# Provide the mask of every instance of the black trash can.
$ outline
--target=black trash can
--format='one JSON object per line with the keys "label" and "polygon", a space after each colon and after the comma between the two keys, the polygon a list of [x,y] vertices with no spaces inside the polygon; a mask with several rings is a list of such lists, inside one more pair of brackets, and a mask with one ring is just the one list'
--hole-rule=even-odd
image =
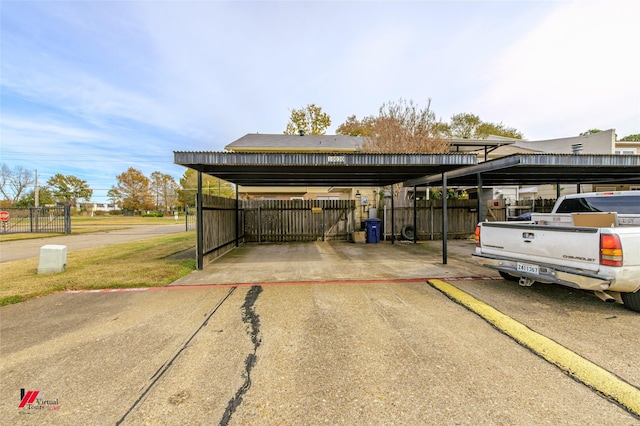
{"label": "black trash can", "polygon": [[366,235],[367,243],[379,243],[380,239],[380,230],[381,220],[377,218],[370,218],[365,220],[366,230]]}

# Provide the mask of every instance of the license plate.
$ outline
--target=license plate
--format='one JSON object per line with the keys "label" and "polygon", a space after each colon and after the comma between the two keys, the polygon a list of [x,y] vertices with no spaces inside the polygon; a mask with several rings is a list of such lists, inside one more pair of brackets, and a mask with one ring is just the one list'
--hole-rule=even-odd
{"label": "license plate", "polygon": [[538,265],[523,263],[519,263],[518,261],[517,266],[517,271],[522,272],[524,272],[532,274],[539,274],[539,267]]}

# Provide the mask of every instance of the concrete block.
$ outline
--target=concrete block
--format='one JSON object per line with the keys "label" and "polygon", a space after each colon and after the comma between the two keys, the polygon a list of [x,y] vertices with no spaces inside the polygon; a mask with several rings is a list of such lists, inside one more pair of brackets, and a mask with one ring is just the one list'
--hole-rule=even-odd
{"label": "concrete block", "polygon": [[45,245],[41,247],[39,261],[38,274],[55,273],[65,272],[67,259],[67,247],[63,245]]}

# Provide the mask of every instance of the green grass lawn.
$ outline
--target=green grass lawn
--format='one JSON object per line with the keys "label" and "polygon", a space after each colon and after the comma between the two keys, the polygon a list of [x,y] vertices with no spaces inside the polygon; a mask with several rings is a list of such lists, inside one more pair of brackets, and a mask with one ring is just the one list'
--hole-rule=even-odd
{"label": "green grass lawn", "polygon": [[[38,262],[37,258],[0,263],[0,275],[2,279],[0,286],[0,306],[19,302],[65,290],[73,290],[164,286],[195,270],[195,259],[167,259],[172,255],[186,250],[195,246],[195,231],[181,233],[88,249],[78,250],[68,253],[66,271],[55,274],[37,274]],[[161,218],[139,218],[143,219],[163,219]]]}

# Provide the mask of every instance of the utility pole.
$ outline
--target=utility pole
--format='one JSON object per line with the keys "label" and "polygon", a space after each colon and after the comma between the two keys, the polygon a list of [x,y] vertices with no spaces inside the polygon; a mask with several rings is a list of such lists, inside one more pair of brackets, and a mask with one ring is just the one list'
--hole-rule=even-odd
{"label": "utility pole", "polygon": [[38,172],[36,168],[35,173],[35,179],[34,194],[35,216],[35,232],[38,232],[39,228],[39,216],[38,212],[39,202],[39,198],[38,177]]}
{"label": "utility pole", "polygon": [[39,207],[39,197],[38,178],[38,172],[36,168],[35,173],[35,179],[34,198],[34,203],[36,208]]}

